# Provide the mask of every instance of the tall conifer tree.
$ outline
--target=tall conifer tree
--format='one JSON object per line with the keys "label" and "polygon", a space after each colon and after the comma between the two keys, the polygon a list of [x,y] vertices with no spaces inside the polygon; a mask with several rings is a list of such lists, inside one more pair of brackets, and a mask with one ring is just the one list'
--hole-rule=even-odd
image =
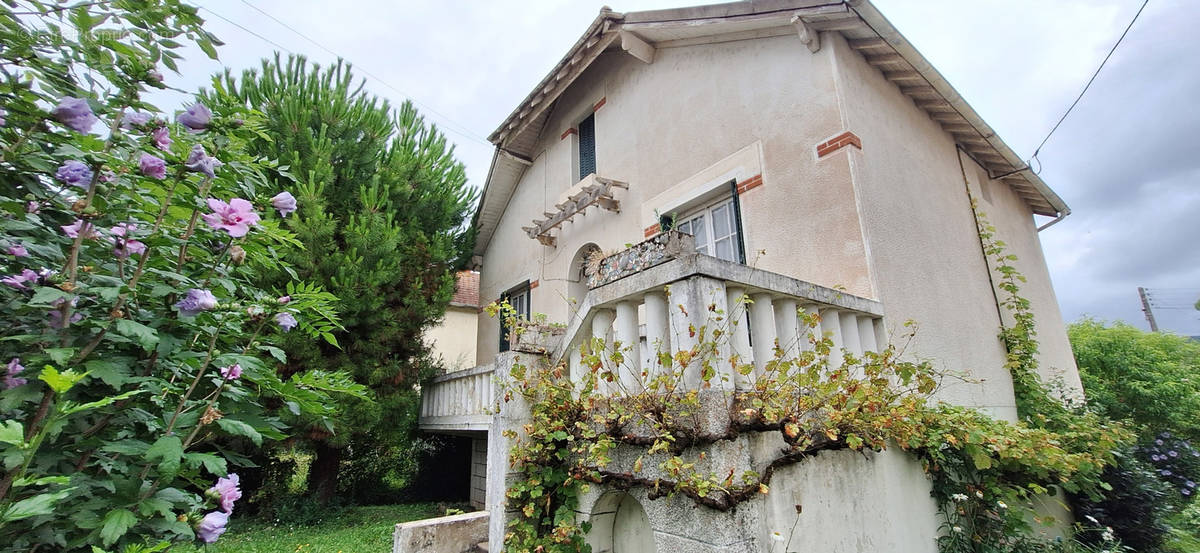
{"label": "tall conifer tree", "polygon": [[[239,79],[227,72],[205,99],[217,104],[241,104],[265,114],[265,124],[251,151],[288,167],[275,176],[278,188],[293,189],[301,208],[286,220],[306,248],[291,259],[301,278],[319,282],[338,297],[345,331],[337,336],[340,346],[303,339],[298,332],[287,344],[287,371],[346,369],[375,393],[374,403],[345,406],[343,419],[332,427],[312,427],[309,433],[316,456],[310,470],[309,491],[322,501],[333,497],[346,446],[352,442],[367,447],[391,447],[408,442],[415,428],[418,397],[414,387],[433,365],[421,339],[425,329],[441,320],[454,289],[453,268],[470,253],[474,237],[465,223],[476,198],[450,143],[435,127],[426,123],[409,101],[397,108],[363,91],[363,82],[355,82],[350,66],[341,62],[323,69],[295,55],[283,62],[277,54],[274,60],[264,60],[260,70],[246,70]],[[274,275],[279,284],[289,280],[289,274]]]}

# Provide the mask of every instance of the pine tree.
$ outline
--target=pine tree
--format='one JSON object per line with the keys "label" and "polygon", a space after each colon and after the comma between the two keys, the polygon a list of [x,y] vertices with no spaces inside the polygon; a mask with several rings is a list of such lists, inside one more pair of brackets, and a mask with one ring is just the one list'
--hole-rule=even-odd
{"label": "pine tree", "polygon": [[[331,427],[311,427],[309,433],[316,456],[310,471],[309,492],[324,502],[334,495],[345,448],[349,443],[393,445],[409,441],[415,429],[418,400],[414,385],[431,373],[433,362],[422,340],[424,330],[441,320],[454,289],[453,269],[469,255],[474,236],[465,223],[477,195],[467,184],[463,164],[455,159],[453,145],[407,101],[397,109],[364,91],[362,81],[356,84],[349,64],[339,63],[323,69],[295,55],[283,62],[277,54],[274,60],[263,60],[261,70],[247,70],[237,79],[228,71],[205,98],[212,103],[244,105],[265,114],[260,136],[251,146],[253,152],[287,167],[274,176],[277,187],[294,188],[300,209],[286,221],[305,247],[290,259],[301,278],[319,282],[337,296],[345,331],[337,334],[338,345],[305,340],[297,333],[286,345],[286,373],[312,369],[347,370],[374,392],[374,402],[343,406],[341,421]],[[291,277],[280,273],[269,278],[281,284]]]}

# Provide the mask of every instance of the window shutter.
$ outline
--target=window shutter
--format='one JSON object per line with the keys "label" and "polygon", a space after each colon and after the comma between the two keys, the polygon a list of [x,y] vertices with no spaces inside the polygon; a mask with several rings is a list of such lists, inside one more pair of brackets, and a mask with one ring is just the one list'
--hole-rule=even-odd
{"label": "window shutter", "polygon": [[578,127],[579,141],[579,171],[578,180],[581,180],[587,176],[595,172],[596,167],[595,158],[595,136],[594,113],[580,122]]}

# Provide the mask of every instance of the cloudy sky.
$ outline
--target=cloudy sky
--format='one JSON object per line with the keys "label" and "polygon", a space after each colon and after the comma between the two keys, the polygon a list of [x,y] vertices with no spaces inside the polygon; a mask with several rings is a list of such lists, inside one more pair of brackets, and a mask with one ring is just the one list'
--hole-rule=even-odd
{"label": "cloudy sky", "polygon": [[[1200,76],[1193,54],[1200,49],[1200,36],[1193,32],[1200,19],[1200,4],[1191,0],[1153,0],[1082,101],[1041,152],[1042,176],[1072,208],[1074,214],[1040,235],[1066,320],[1088,315],[1146,326],[1136,288],[1149,288],[1160,328],[1200,336],[1200,312],[1187,308],[1200,297],[1200,119]],[[184,90],[195,90],[224,65],[241,71],[282,48],[325,64],[341,55],[367,74],[369,91],[398,103],[409,97],[455,141],[472,183],[482,186],[493,149],[484,139],[559,59],[599,11],[600,3],[576,0],[493,1],[279,0],[199,0],[211,31],[226,42],[219,62],[208,61],[198,50],[187,50],[181,76],[170,76],[170,83]],[[875,0],[876,5],[958,90],[1019,155],[1028,157],[1075,97],[1139,7],[1141,0],[921,0]],[[617,12],[697,4],[705,0],[607,0]],[[187,101],[183,94],[165,94],[155,99],[164,109]]]}

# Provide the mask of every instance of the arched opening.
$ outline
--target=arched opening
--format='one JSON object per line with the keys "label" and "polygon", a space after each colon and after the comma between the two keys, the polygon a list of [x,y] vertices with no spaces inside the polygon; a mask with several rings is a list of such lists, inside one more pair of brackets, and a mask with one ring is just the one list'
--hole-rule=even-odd
{"label": "arched opening", "polygon": [[654,553],[655,549],[653,532],[647,514],[639,502],[629,494],[622,492],[612,492],[604,494],[593,507],[591,518],[592,528],[587,537],[587,541],[592,547],[593,553]]}
{"label": "arched opening", "polygon": [[568,324],[573,321],[581,303],[588,292],[586,269],[589,261],[592,257],[600,252],[600,248],[595,243],[588,243],[578,250],[569,265],[567,279],[568,283],[567,290],[570,316]]}

